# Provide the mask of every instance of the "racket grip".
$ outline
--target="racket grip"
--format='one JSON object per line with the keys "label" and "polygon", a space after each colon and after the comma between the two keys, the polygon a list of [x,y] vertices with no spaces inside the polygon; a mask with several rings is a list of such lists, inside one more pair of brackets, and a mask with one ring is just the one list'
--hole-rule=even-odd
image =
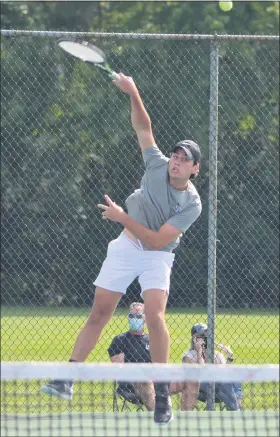
{"label": "racket grip", "polygon": [[120,80],[120,75],[115,72],[111,72],[110,75],[110,77],[114,80]]}

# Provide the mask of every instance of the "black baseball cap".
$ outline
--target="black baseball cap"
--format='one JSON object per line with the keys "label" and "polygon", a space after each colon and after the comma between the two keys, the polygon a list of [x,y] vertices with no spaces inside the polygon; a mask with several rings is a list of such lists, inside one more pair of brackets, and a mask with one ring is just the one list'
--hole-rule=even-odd
{"label": "black baseball cap", "polygon": [[200,162],[201,157],[201,153],[200,148],[197,143],[191,140],[184,140],[175,144],[175,145],[172,150],[172,152],[176,152],[178,148],[180,148],[184,151],[187,156],[189,160],[193,160],[195,164],[199,162]]}

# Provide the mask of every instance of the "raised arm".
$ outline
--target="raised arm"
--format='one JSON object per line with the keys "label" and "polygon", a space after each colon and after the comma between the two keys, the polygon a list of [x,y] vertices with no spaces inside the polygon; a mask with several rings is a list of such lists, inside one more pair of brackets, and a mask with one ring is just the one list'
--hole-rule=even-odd
{"label": "raised arm", "polygon": [[118,86],[118,88],[122,91],[130,96],[131,108],[131,119],[132,125],[136,133],[140,147],[142,151],[154,145],[155,141],[153,137],[150,117],[149,116],[144,106],[143,102],[141,98],[138,90],[132,78],[124,75],[120,72],[120,79],[116,81],[116,80],[112,81]]}

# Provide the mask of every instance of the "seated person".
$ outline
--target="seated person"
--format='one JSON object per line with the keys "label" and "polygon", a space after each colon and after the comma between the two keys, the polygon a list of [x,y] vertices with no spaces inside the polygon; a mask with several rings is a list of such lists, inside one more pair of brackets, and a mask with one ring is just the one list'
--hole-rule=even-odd
{"label": "seated person", "polygon": [[[181,393],[181,411],[192,410],[195,406],[198,399],[206,403],[208,383],[204,382],[200,383],[195,381],[187,381],[183,382],[175,382],[170,384],[170,394]],[[207,363],[207,325],[198,323],[192,327],[191,332],[192,339],[190,349],[183,354],[183,363],[194,363],[203,364]],[[241,405],[242,391],[241,384],[227,383],[215,383],[215,392],[216,402],[224,402],[227,410],[240,410]],[[231,350],[223,345],[219,344],[215,346],[227,353],[228,357],[227,360],[224,354],[215,350],[214,355],[214,364],[225,364],[233,361],[233,354]]]}
{"label": "seated person", "polygon": [[[145,324],[144,305],[138,302],[131,304],[128,317],[129,323],[129,331],[119,335],[114,338],[108,350],[112,362],[125,363],[144,363],[151,362],[149,350],[149,336],[144,332]],[[198,400],[206,403],[208,383],[204,382],[186,381],[184,382],[171,382],[169,387],[171,395],[181,393],[181,411],[193,410]],[[207,325],[197,323],[192,327],[191,332],[192,337],[190,349],[184,353],[182,361],[185,363],[194,363],[203,364],[207,363]],[[240,383],[215,383],[215,390],[216,401],[225,403],[227,410],[239,410],[241,407],[242,389]],[[153,383],[129,383],[119,382],[119,388],[124,391],[130,391],[133,395],[135,390],[146,407],[148,411],[153,411],[155,398]],[[221,352],[215,351],[215,364],[225,364],[233,361],[233,354],[231,350],[222,344],[217,344],[216,347],[222,350],[228,355],[227,359]]]}
{"label": "seated person", "polygon": [[[130,305],[128,317],[129,330],[126,332],[116,336],[109,347],[108,351],[111,361],[115,363],[150,363],[151,359],[149,349],[149,336],[144,332],[145,326],[144,304],[135,302]],[[154,410],[154,388],[153,383],[127,383],[119,381],[119,389],[120,395],[122,391],[131,393],[131,400],[135,395],[135,390],[138,395],[149,412]],[[129,395],[125,397],[129,400]]]}

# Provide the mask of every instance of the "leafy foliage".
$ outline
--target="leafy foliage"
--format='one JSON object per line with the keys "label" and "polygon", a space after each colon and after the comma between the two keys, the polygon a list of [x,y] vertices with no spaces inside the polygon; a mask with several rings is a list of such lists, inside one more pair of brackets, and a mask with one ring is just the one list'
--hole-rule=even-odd
{"label": "leafy foliage", "polygon": [[[77,305],[90,304],[92,297],[92,283],[106,254],[107,241],[119,234],[120,225],[102,225],[96,206],[105,192],[124,207],[124,199],[139,185],[143,167],[135,136],[130,125],[128,99],[95,70],[59,53],[54,37],[26,37],[2,38],[2,193],[2,298],[4,303],[12,305],[28,304]],[[278,298],[278,130],[277,43],[273,41],[225,41],[220,46],[219,94],[218,239],[218,305],[222,307],[276,307]],[[160,147],[167,153],[174,142],[186,137],[195,138],[203,149],[203,161],[200,176],[196,183],[202,197],[204,208],[200,218],[187,234],[178,250],[169,302],[171,306],[195,307],[206,304],[207,294],[209,91],[209,40],[187,41],[136,39],[102,39],[97,42],[107,51],[113,67],[135,77],[152,120],[155,136]],[[186,33],[277,34],[279,15],[277,2],[238,2],[230,13],[224,14],[214,2],[79,2],[79,7],[74,3],[19,3],[1,2],[2,28],[47,30],[174,33]],[[137,285],[133,284],[124,303],[138,293]]]}

